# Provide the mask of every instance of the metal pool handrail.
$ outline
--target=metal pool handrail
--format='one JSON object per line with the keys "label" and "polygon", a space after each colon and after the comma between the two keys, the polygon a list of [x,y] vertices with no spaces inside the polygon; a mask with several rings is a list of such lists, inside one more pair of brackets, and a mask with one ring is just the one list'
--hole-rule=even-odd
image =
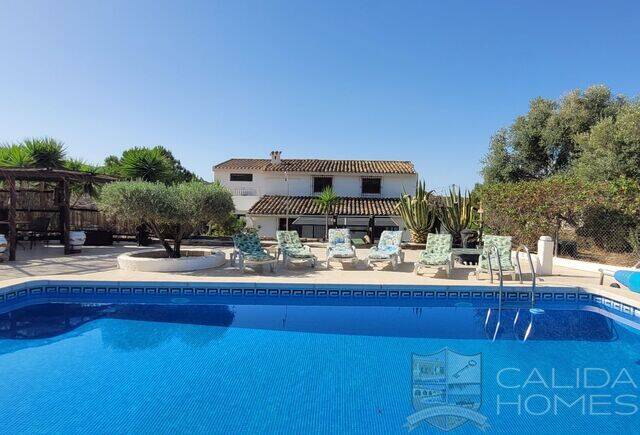
{"label": "metal pool handrail", "polygon": [[[500,327],[501,321],[502,304],[503,284],[503,272],[500,258],[500,254],[497,246],[494,245],[489,248],[487,255],[490,276],[492,282],[493,278],[493,268],[491,258],[494,251],[497,259],[499,280],[498,293],[499,304],[498,311],[498,319],[496,323],[496,326],[492,335],[492,342],[496,340],[498,331]],[[491,310],[489,308],[485,322],[485,331],[487,326],[489,318],[491,314]]]}
{"label": "metal pool handrail", "polygon": [[532,280],[532,284],[530,292],[531,294],[531,307],[533,308],[535,301],[535,292],[537,280],[537,277],[532,259],[531,254],[527,246],[523,244],[521,244],[516,251],[516,264],[517,264],[519,280],[520,284],[523,284],[522,272],[519,254],[523,252],[527,255],[530,267]]}
{"label": "metal pool handrail", "polygon": [[501,263],[500,254],[498,249],[496,245],[492,245],[489,249],[487,256],[488,263],[490,276],[491,278],[491,283],[493,280],[493,270],[491,258],[492,254],[495,253],[497,259],[499,280],[499,307],[501,308],[502,303],[503,283],[503,271]]}

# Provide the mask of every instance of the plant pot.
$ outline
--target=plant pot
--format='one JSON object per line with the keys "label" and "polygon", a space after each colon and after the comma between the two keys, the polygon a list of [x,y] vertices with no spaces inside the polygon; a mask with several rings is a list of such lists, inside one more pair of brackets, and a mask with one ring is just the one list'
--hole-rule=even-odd
{"label": "plant pot", "polygon": [[[466,229],[461,231],[461,248],[476,248],[478,245],[478,233],[476,230]],[[459,261],[464,264],[471,264],[476,265],[478,262],[479,255],[464,254],[458,256]]]}
{"label": "plant pot", "polygon": [[84,245],[87,246],[109,246],[113,245],[113,232],[105,230],[86,230],[86,239]]}
{"label": "plant pot", "polygon": [[151,245],[152,241],[150,237],[148,227],[144,224],[142,224],[137,227],[136,228],[136,238],[138,246],[147,246]]}
{"label": "plant pot", "polygon": [[69,231],[69,243],[71,247],[71,252],[76,253],[81,252],[81,248],[84,244],[86,240],[86,233],[83,231]]}

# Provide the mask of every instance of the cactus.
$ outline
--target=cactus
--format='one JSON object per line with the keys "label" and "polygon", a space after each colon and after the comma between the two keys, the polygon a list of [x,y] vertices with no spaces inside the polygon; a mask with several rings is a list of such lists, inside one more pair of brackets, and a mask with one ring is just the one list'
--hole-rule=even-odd
{"label": "cactus", "polygon": [[432,230],[436,219],[436,213],[434,205],[430,199],[434,191],[427,191],[424,181],[416,183],[415,195],[411,196],[405,192],[401,196],[397,209],[404,222],[405,227],[409,230],[413,243],[426,243],[427,234]]}
{"label": "cactus", "polygon": [[454,238],[454,243],[458,243],[461,238],[460,234],[462,230],[472,227],[476,224],[477,217],[477,213],[472,196],[467,192],[462,196],[460,189],[453,186],[449,190],[449,195],[444,197],[444,202],[439,209],[439,217],[444,227]]}

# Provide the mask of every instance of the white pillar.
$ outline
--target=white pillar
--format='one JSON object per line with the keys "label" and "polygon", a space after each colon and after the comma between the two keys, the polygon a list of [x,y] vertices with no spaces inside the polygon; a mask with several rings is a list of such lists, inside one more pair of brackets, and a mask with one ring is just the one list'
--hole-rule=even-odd
{"label": "white pillar", "polygon": [[540,236],[537,247],[537,254],[539,266],[539,271],[538,269],[537,274],[542,276],[549,275],[553,275],[553,260],[554,244],[553,239],[549,236]]}

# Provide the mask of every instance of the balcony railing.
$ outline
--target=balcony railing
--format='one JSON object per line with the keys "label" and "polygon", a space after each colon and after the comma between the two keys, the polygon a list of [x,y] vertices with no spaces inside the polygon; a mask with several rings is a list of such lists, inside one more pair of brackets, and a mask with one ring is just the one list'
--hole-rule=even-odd
{"label": "balcony railing", "polygon": [[259,196],[259,192],[257,188],[234,188],[230,189],[233,196]]}

